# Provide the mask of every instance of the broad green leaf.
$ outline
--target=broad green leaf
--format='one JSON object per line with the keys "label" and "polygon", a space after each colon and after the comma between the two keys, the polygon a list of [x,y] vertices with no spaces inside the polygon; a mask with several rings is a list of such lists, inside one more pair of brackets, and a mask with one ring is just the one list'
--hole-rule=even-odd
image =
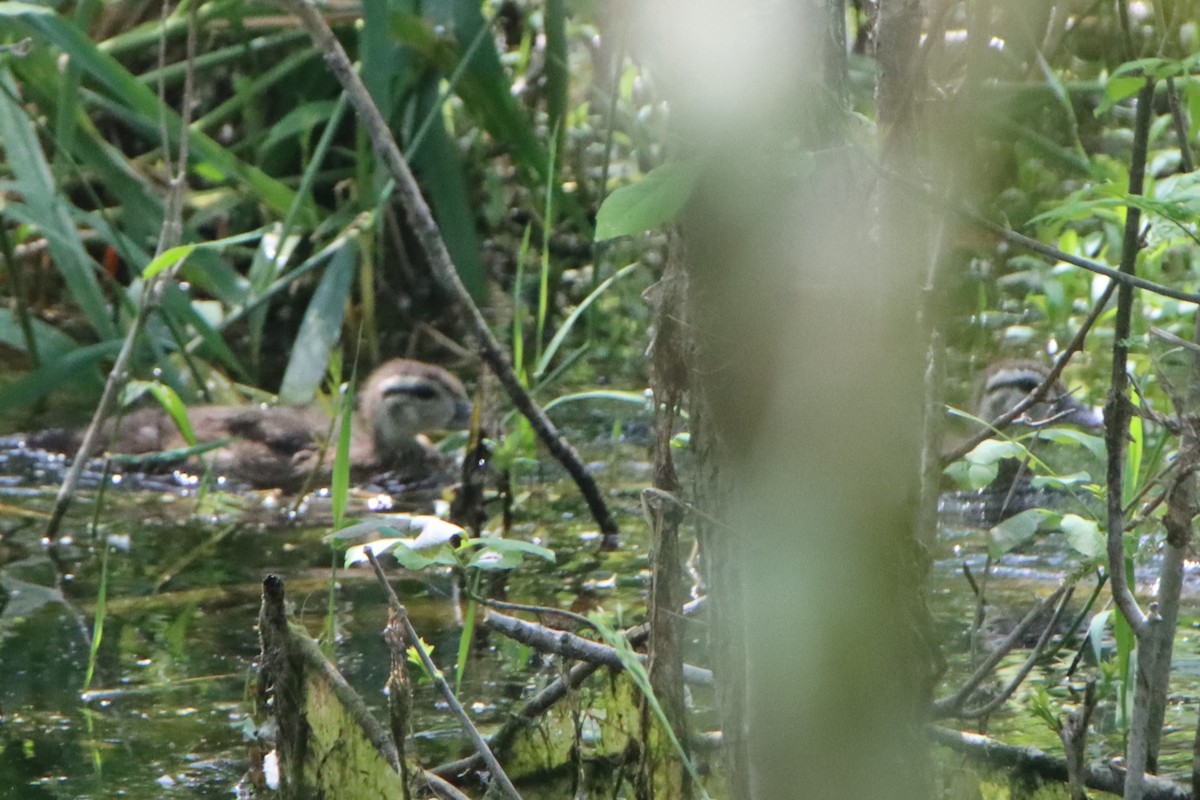
{"label": "broad green leaf", "polygon": [[1089,559],[1102,559],[1106,551],[1106,543],[1104,535],[1100,532],[1097,523],[1093,520],[1088,520],[1073,514],[1063,515],[1061,526],[1069,544],[1078,552]]}
{"label": "broad green leaf", "polygon": [[637,183],[617,189],[605,199],[597,214],[595,241],[603,241],[620,236],[632,235],[656,228],[675,218],[682,209],[691,195],[699,176],[697,164],[679,161],[666,163],[653,170]]}
{"label": "broad green leaf", "polygon": [[503,553],[518,553],[536,556],[552,563],[557,559],[553,550],[526,541],[494,537],[485,538],[470,538],[465,544],[479,546]]}
{"label": "broad green leaf", "polygon": [[419,143],[412,146],[406,155],[420,181],[458,274],[473,298],[482,299],[486,294],[486,280],[479,254],[482,248],[459,147],[447,131],[440,112],[438,75],[430,71],[414,89],[410,102],[417,119],[431,118]]}
{"label": "broad green leaf", "polygon": [[368,547],[377,557],[389,552],[404,568],[412,570],[420,570],[438,562],[434,559],[426,557],[412,548],[409,540],[401,539],[383,539],[365,544],[352,547],[347,550],[344,563],[346,567],[368,562],[366,551]]}
{"label": "broad green leaf", "polygon": [[1100,460],[1106,457],[1106,446],[1102,437],[1084,432],[1078,429],[1062,427],[1054,427],[1040,431],[1040,438],[1061,444],[1073,444],[1083,446],[1094,456]]}
{"label": "broad green leaf", "polygon": [[510,570],[519,567],[523,561],[523,554],[515,551],[501,552],[491,548],[483,548],[472,555],[468,562],[468,566],[483,570],[493,571]]}
{"label": "broad green leaf", "polygon": [[993,463],[984,465],[974,464],[964,459],[953,463],[947,466],[944,473],[953,480],[960,489],[967,490],[974,490],[983,488],[989,485],[996,479],[998,472],[998,463]]}
{"label": "broad green leaf", "polygon": [[1006,440],[988,439],[978,445],[965,456],[966,460],[973,464],[980,465],[990,465],[1007,458],[1024,459],[1028,454],[1028,450],[1018,442]]}
{"label": "broad green leaf", "polygon": [[[452,78],[453,89],[470,112],[481,122],[495,141],[504,143],[512,152],[521,170],[534,185],[544,185],[548,162],[546,149],[537,137],[529,118],[512,94],[511,81],[502,63],[491,36],[488,21],[484,19],[481,5],[473,0],[431,0],[422,7],[424,17],[399,12],[392,17],[391,30],[397,41],[411,48],[440,69],[443,75]],[[443,31],[453,31],[453,36],[446,35]]]}
{"label": "broad green leaf", "polygon": [[29,406],[36,402],[53,390],[61,388],[75,380],[92,376],[100,362],[115,355],[121,346],[120,340],[110,340],[97,344],[78,348],[56,359],[45,362],[42,367],[25,377],[0,390],[0,406],[5,408]]}
{"label": "broad green leaf", "polygon": [[1098,117],[1106,113],[1118,103],[1136,94],[1146,84],[1146,79],[1141,77],[1114,77],[1109,78],[1105,86],[1104,98],[1093,114]]}
{"label": "broad green leaf", "polygon": [[991,529],[989,533],[989,551],[993,558],[998,558],[1029,541],[1043,525],[1049,526],[1058,521],[1059,515],[1045,509],[1027,509],[1005,520]]}
{"label": "broad green leaf", "polygon": [[[74,350],[80,345],[53,325],[32,316],[29,321],[32,332],[33,344],[37,351],[39,359],[48,361],[57,359]],[[7,307],[1,307],[0,312],[0,342],[5,346],[21,352],[28,352],[25,335],[14,311]]]}
{"label": "broad green leaf", "polygon": [[356,268],[358,249],[352,240],[346,240],[330,262],[306,310],[294,343],[279,393],[281,401],[285,404],[303,404],[311,401],[325,373],[325,368],[333,348],[340,338],[342,323]]}

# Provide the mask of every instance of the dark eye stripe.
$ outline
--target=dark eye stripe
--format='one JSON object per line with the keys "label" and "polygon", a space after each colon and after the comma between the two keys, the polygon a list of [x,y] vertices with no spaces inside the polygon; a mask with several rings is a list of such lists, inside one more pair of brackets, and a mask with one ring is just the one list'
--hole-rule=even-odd
{"label": "dark eye stripe", "polygon": [[427,383],[417,383],[415,384],[398,384],[387,386],[382,393],[384,397],[403,396],[409,396],[421,400],[431,400],[438,396],[439,392],[437,388]]}
{"label": "dark eye stripe", "polygon": [[1024,373],[1002,373],[993,377],[988,386],[988,391],[994,391],[1012,388],[1027,394],[1039,386],[1044,376],[1037,376]]}

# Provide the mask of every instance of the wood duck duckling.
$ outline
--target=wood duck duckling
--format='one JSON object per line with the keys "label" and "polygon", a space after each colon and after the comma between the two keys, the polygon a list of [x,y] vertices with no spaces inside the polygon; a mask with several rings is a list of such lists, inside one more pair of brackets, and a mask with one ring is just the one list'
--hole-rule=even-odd
{"label": "wood duck duckling", "polygon": [[[943,519],[973,525],[991,525],[1028,508],[1053,507],[1062,501],[1062,490],[1036,489],[1024,464],[1016,458],[1004,458],[998,462],[995,476],[985,488],[971,491],[955,491],[944,493],[938,505]],[[993,363],[987,370],[974,404],[974,415],[989,424],[1014,408],[1042,383],[1049,373],[1049,368],[1033,360],[1006,360]],[[1042,400],[1026,409],[1013,423],[1016,427],[1037,427],[1043,425],[1072,425],[1086,430],[1103,426],[1103,412],[1076,400],[1061,381],[1055,381]]]}
{"label": "wood duck duckling", "polygon": [[[461,381],[442,368],[413,360],[393,359],[376,368],[359,392],[359,408],[353,415],[349,460],[352,479],[362,481],[390,471],[407,480],[425,478],[442,466],[442,458],[421,434],[429,431],[462,428],[468,426],[472,408]],[[257,406],[206,406],[190,408],[188,415],[198,444],[230,438],[231,442],[206,455],[216,473],[258,488],[281,488],[294,491],[305,485],[315,472],[321,480],[329,480],[338,428],[327,411],[319,407]],[[159,408],[146,408],[127,415],[116,423],[109,449],[124,454],[145,454],[186,447],[186,442],[169,416]],[[77,451],[83,432],[48,431],[26,437],[30,446],[71,454]]]}
{"label": "wood duck duckling", "polygon": [[[990,423],[1012,409],[1043,382],[1049,373],[1049,368],[1034,360],[1005,360],[991,364],[986,372],[985,378],[975,405],[978,418]],[[1032,424],[1065,424],[1090,429],[1103,427],[1103,416],[1100,411],[1078,401],[1060,380],[1050,387],[1043,399],[1026,410],[1019,420]]]}

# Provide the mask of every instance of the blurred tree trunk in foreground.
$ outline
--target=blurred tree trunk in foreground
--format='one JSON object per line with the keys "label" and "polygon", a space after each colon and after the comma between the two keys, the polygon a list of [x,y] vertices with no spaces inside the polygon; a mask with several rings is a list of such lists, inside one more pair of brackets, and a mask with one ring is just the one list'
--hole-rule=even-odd
{"label": "blurred tree trunk in foreground", "polygon": [[822,5],[699,3],[662,5],[642,26],[651,42],[680,42],[678,49],[659,53],[676,128],[705,171],[683,222],[692,304],[689,315],[696,352],[692,430],[700,466],[696,501],[728,524],[702,531],[712,601],[720,706],[735,796],[927,797],[927,752],[921,728],[932,682],[923,608],[924,569],[916,534],[923,350],[917,322],[921,241],[890,241],[896,226],[876,222],[880,175],[848,140],[856,121],[814,77],[822,74]]}

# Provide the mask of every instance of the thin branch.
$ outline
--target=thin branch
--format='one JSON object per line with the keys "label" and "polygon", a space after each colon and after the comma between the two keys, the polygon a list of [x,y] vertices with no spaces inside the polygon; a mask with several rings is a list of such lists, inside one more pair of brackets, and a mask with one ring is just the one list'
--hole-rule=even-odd
{"label": "thin branch", "polygon": [[[488,628],[516,641],[530,646],[540,651],[623,671],[626,666],[615,648],[583,638],[569,632],[548,627],[489,610],[482,619],[482,623]],[[684,664],[682,668],[682,677],[687,684],[712,685],[714,675],[710,670]],[[643,664],[649,661],[645,655],[638,654],[638,658]]]}
{"label": "thin branch", "polygon": [[1056,262],[1061,261],[1109,278],[1121,284],[1192,304],[1200,305],[1200,294],[1189,293],[1166,286],[1093,260],[1065,252],[1038,240],[1011,230],[988,219],[978,212],[960,204],[948,203],[931,188],[907,179],[899,174],[880,168],[885,177],[923,195],[929,204],[941,207],[963,218],[972,224],[997,236],[1009,243],[1036,253]]}
{"label": "thin branch", "polygon": [[[1137,603],[1128,582],[1125,569],[1123,494],[1125,452],[1130,413],[1125,397],[1128,381],[1127,366],[1128,346],[1133,310],[1133,285],[1124,281],[1118,289],[1117,311],[1114,323],[1112,375],[1109,396],[1105,409],[1105,437],[1108,454],[1108,465],[1106,475],[1107,505],[1107,553],[1113,599],[1135,633],[1140,634],[1146,624],[1146,616]],[[1130,168],[1129,195],[1142,194],[1154,82],[1147,79],[1137,98],[1137,114],[1134,131],[1134,145]],[[1134,204],[1127,208],[1121,263],[1121,274],[1133,276],[1140,239],[1140,209]]]}
{"label": "thin branch", "polygon": [[1074,587],[1070,587],[1057,604],[1054,613],[1045,626],[1041,635],[1022,666],[1007,686],[994,697],[983,704],[974,708],[961,710],[958,714],[963,719],[978,719],[988,716],[1001,707],[1019,687],[1040,659],[1073,593]]}
{"label": "thin branch", "polygon": [[405,608],[398,599],[373,552],[368,547],[365,552],[388,601],[389,606],[401,623],[406,644],[416,651],[427,673],[445,700],[450,711],[459,721],[460,725],[487,766],[495,785],[507,796],[521,800],[521,797],[478,730],[446,681],[442,673],[432,661],[419,636],[412,625]]}
{"label": "thin branch", "polygon": [[949,697],[938,700],[933,703],[933,716],[954,716],[958,714],[963,705],[989,675],[1002,659],[1017,646],[1021,639],[1040,615],[1053,604],[1057,604],[1063,595],[1069,590],[1064,584],[1031,609],[1009,634],[978,667],[975,671],[954,694]]}
{"label": "thin branch", "polygon": [[[1106,474],[1107,558],[1113,600],[1137,637],[1140,678],[1137,683],[1126,749],[1127,776],[1124,794],[1130,800],[1140,800],[1150,756],[1151,680],[1146,677],[1156,674],[1157,638],[1163,627],[1155,605],[1148,616],[1139,606],[1130,586],[1126,570],[1125,534],[1126,530],[1123,502],[1126,451],[1131,413],[1126,394],[1129,382],[1128,359],[1134,304],[1133,285],[1124,283],[1119,287],[1113,333],[1111,385],[1105,408],[1105,441],[1108,458]],[[1129,195],[1135,196],[1143,193],[1155,80],[1147,78],[1137,96],[1129,174]],[[1134,276],[1141,240],[1141,210],[1137,204],[1127,206],[1120,265],[1122,274]]]}

